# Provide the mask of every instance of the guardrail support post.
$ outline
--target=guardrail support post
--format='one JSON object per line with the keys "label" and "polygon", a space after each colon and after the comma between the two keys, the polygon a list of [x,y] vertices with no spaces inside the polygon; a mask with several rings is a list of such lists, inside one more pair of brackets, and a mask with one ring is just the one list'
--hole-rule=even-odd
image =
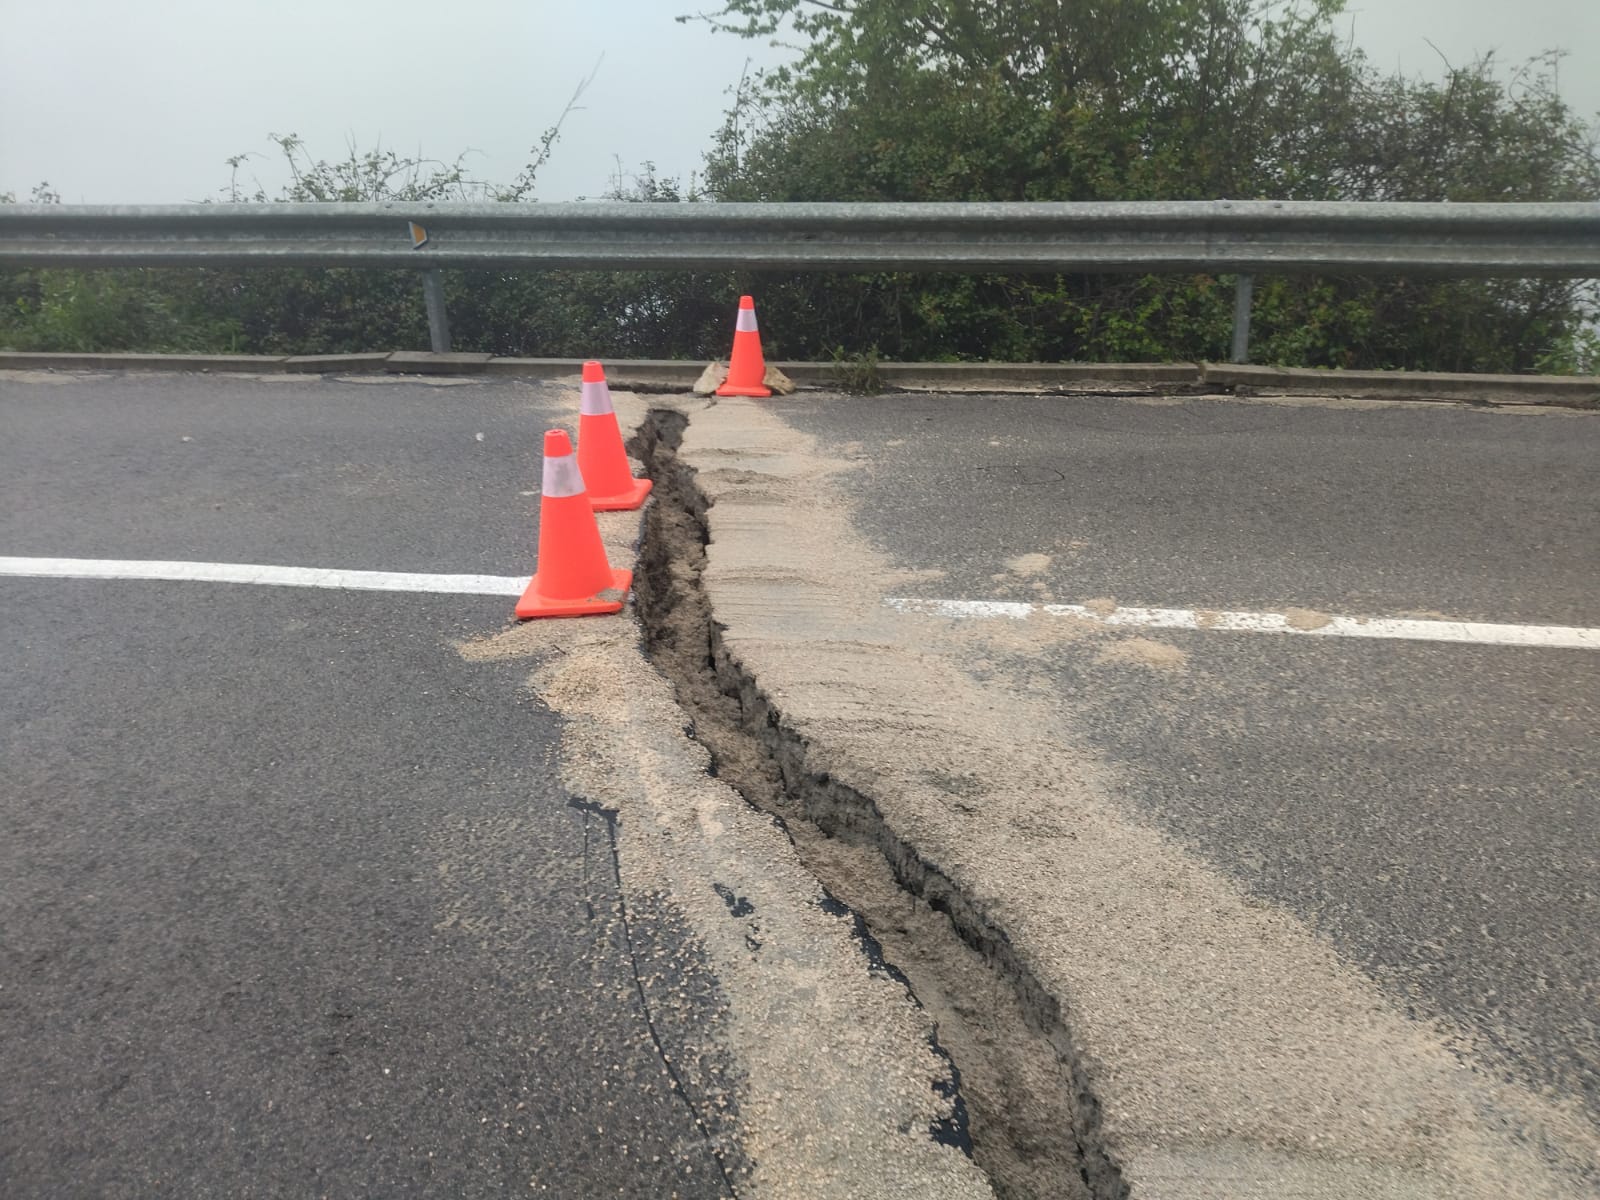
{"label": "guardrail support post", "polygon": [[1231,362],[1242,364],[1248,362],[1249,333],[1253,291],[1253,275],[1240,273],[1236,278],[1236,285]]}
{"label": "guardrail support post", "polygon": [[450,335],[441,274],[438,269],[427,269],[422,272],[422,281],[429,328],[431,352],[442,354],[450,352]]}

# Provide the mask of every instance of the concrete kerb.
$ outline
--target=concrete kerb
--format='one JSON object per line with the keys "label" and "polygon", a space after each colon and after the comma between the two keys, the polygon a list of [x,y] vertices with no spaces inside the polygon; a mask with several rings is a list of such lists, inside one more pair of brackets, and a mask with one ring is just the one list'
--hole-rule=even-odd
{"label": "concrete kerb", "polygon": [[[698,361],[637,359],[631,360],[605,361],[607,381],[614,387],[638,391],[669,391],[687,390],[704,370],[704,363]],[[545,380],[571,377],[582,370],[582,361],[577,359],[497,357],[490,360],[486,368],[487,374]]]}
{"label": "concrete kerb", "polygon": [[127,370],[270,373],[285,371],[286,356],[154,354],[150,353],[76,353],[0,351],[0,370]]}
{"label": "concrete kerb", "polygon": [[388,355],[383,367],[385,372],[393,374],[482,374],[493,356],[486,353],[441,353],[400,351]]}
{"label": "concrete kerb", "polygon": [[[1387,371],[1343,371],[1204,363],[884,363],[875,366],[876,377],[885,391],[1043,392],[1067,395],[1133,391],[1236,393],[1242,395],[1317,396],[1600,409],[1600,376],[1501,375]],[[581,371],[582,359],[498,357],[482,353],[378,352],[357,354],[276,356],[109,353],[103,354],[0,351],[0,370],[112,370],[426,374],[437,375],[479,374],[537,379],[567,378]],[[608,361],[607,374],[615,386],[643,392],[687,391],[704,368],[697,360],[645,360]],[[776,366],[801,387],[839,387],[839,366],[825,362],[778,362]]]}
{"label": "concrete kerb", "polygon": [[1321,395],[1519,405],[1556,405],[1584,408],[1600,407],[1600,377],[1343,370],[1336,371],[1251,365],[1201,364],[1201,382],[1208,388],[1227,388],[1246,394],[1283,395]]}
{"label": "concrete kerb", "polygon": [[290,373],[336,373],[343,374],[385,371],[391,355],[387,353],[357,353],[352,354],[301,355],[291,356],[284,361],[283,369]]}
{"label": "concrete kerb", "polygon": [[[891,387],[912,390],[982,390],[993,391],[1053,389],[1087,391],[1109,383],[1120,389],[1135,385],[1153,389],[1192,388],[1201,378],[1199,367],[1192,363],[1152,364],[1109,363],[879,363],[875,369],[879,377]],[[831,364],[779,363],[780,368],[798,382],[827,384],[833,380],[835,369]]]}

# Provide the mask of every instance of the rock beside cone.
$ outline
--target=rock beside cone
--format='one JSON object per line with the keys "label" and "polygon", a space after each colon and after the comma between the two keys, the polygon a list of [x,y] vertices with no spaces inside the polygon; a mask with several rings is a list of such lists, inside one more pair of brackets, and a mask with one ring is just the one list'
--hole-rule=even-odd
{"label": "rock beside cone", "polygon": [[[693,395],[711,396],[727,379],[729,366],[727,362],[718,360],[709,364],[691,388]],[[797,390],[797,385],[773,364],[767,364],[763,380],[764,386],[777,395],[789,395]]]}
{"label": "rock beside cone", "polygon": [[708,396],[713,394],[727,378],[728,370],[727,362],[718,360],[713,362],[708,365],[693,385],[691,390],[693,394],[701,396]]}

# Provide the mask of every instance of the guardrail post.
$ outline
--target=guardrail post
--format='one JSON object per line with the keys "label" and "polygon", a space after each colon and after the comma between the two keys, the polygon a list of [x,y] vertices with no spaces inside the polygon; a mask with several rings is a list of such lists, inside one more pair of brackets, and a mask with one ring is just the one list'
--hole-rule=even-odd
{"label": "guardrail post", "polygon": [[1249,331],[1253,293],[1253,275],[1240,273],[1236,278],[1236,285],[1231,362],[1243,364],[1248,362]]}
{"label": "guardrail post", "polygon": [[436,269],[427,269],[422,272],[423,289],[428,320],[431,350],[435,353],[450,353],[450,336],[441,273]]}

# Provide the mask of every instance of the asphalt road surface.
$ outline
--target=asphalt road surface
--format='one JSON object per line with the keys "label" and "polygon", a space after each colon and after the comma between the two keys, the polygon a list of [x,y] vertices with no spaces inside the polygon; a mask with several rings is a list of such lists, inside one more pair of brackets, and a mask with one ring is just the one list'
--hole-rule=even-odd
{"label": "asphalt road surface", "polygon": [[[1041,657],[1020,654],[995,662],[995,679],[1045,679],[1096,747],[1118,766],[1122,800],[1263,896],[1287,905],[1422,1017],[1444,1017],[1499,1053],[1497,1068],[1600,1111],[1600,658],[1592,651],[1161,630],[1149,630],[1139,655],[1108,659],[1093,642],[1064,640]],[[1600,416],[1566,412],[1497,412],[1454,406],[1152,399],[896,396],[857,401],[800,396],[773,402],[779,415],[859,467],[835,477],[854,502],[857,522],[902,568],[935,573],[904,584],[904,596],[1285,611],[1594,626],[1600,526]]]}
{"label": "asphalt road surface", "polygon": [[[466,663],[448,643],[506,625],[510,600],[194,584],[0,579],[0,762],[0,1192],[9,1197],[257,1196],[726,1195],[717,1162],[668,1078],[654,1040],[703,1021],[706,999],[687,988],[645,1020],[634,982],[641,943],[680,953],[675,932],[635,912],[632,944],[615,918],[620,901],[605,821],[572,805],[549,767],[557,721],[524,691],[525,664]],[[438,572],[528,573],[532,565],[540,431],[559,417],[555,389],[302,380],[222,384],[202,376],[130,376],[6,385],[0,395],[0,545],[8,555],[184,559]]]}
{"label": "asphalt road surface", "polygon": [[[724,1010],[693,962],[700,951],[747,957],[743,935],[705,941],[705,913],[624,909],[609,823],[564,791],[555,759],[564,725],[527,691],[528,660],[466,661],[451,643],[506,628],[510,599],[147,582],[0,578],[0,723],[0,1196],[727,1195],[726,1168],[664,1063]],[[1600,671],[1593,651],[1157,629],[1117,645],[1070,637],[970,666],[991,684],[1049,692],[1108,763],[1120,804],[1316,929],[1416,1014],[1461,1027],[1509,1074],[1600,1112]],[[883,397],[868,401],[805,395],[764,406],[859,466],[826,482],[848,490],[859,528],[908,570],[904,597],[1166,606],[1589,626],[1600,554],[1593,483],[1600,417],[1436,406],[1111,398]],[[562,390],[519,382],[98,376],[0,381],[0,554],[190,560],[443,573],[526,574],[532,565],[541,429],[573,418]],[[791,1021],[758,1118],[798,1110],[788,1069],[813,1059],[812,1125],[780,1118],[792,1144],[766,1141],[768,1161],[802,1161],[829,1114],[887,1107],[928,1086],[915,1072],[881,1085],[904,1042],[872,1045],[876,1084],[840,1039],[829,1069],[812,1043],[818,1005],[795,1009],[795,958],[778,955],[777,930],[806,945],[816,904],[792,872],[743,853],[736,808],[696,792],[724,850],[679,862],[789,881],[762,902],[771,948],[745,983]],[[896,998],[845,987],[833,1020],[880,1040]],[[860,1142],[831,1195],[878,1174],[889,1140]],[[671,804],[638,813],[678,841]],[[701,785],[693,766],[642,795]],[[947,1194],[908,1174],[898,1194]],[[856,978],[827,955],[816,979]],[[646,1011],[644,977],[671,981]],[[648,739],[652,762],[678,752]]]}

